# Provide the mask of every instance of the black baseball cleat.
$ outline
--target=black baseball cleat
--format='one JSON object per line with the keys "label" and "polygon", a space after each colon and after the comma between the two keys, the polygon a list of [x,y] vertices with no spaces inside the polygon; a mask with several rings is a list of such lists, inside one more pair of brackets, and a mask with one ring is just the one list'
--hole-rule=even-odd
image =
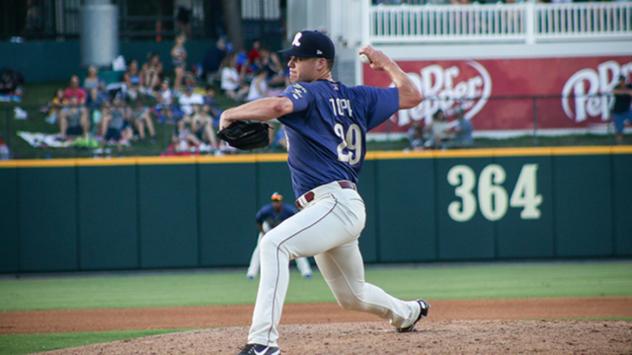
{"label": "black baseball cleat", "polygon": [[281,350],[277,347],[269,346],[258,344],[246,344],[239,353],[238,355],[279,355]]}
{"label": "black baseball cleat", "polygon": [[416,300],[420,308],[420,312],[417,318],[410,326],[402,328],[397,328],[397,332],[403,333],[406,332],[411,332],[415,329],[415,325],[424,317],[427,317],[430,308],[430,304],[424,300],[422,299],[418,299],[420,300]]}

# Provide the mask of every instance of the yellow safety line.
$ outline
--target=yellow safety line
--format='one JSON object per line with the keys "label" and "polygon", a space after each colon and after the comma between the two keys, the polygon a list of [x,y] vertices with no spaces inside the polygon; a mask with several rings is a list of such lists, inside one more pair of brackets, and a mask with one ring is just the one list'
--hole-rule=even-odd
{"label": "yellow safety line", "polygon": [[[53,167],[94,166],[158,165],[201,164],[271,162],[287,162],[287,153],[277,154],[247,154],[220,156],[189,156],[167,157],[160,156],[144,157],[98,158],[41,159],[0,161],[0,168]],[[382,151],[368,152],[366,156],[368,160],[403,159],[454,158],[478,158],[542,156],[587,155],[632,154],[632,146],[573,146],[571,147],[543,147],[521,148],[485,148],[436,151],[415,151],[411,152],[391,151]]]}

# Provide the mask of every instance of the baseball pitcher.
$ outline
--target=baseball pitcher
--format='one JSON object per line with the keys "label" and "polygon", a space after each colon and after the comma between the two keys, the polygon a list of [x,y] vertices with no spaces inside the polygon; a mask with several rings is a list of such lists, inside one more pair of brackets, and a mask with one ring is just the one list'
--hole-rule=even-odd
{"label": "baseball pitcher", "polygon": [[289,58],[290,79],[292,83],[279,97],[263,98],[225,111],[221,117],[220,128],[228,127],[234,122],[244,120],[266,121],[277,117],[285,125],[288,142],[288,162],[297,205],[300,211],[266,234],[260,244],[261,274],[254,312],[247,342],[240,354],[279,354],[278,327],[289,282],[288,260],[300,257],[314,256],[318,267],[339,305],[346,309],[370,312],[388,321],[400,332],[412,331],[419,320],[428,314],[429,304],[423,300],[405,301],[395,298],[376,286],[365,282],[363,261],[357,242],[365,225],[366,215],[364,202],[356,187],[366,152],[366,132],[383,122],[400,109],[413,108],[421,102],[421,94],[412,82],[396,63],[382,52],[369,46],[362,48],[359,52],[367,57],[371,69],[385,72],[393,82],[393,88],[381,88],[362,86],[350,87],[333,80],[331,72],[335,55],[334,43],[324,34],[316,31],[300,31],[294,38],[291,47],[284,52]]}
{"label": "baseball pitcher", "polygon": [[[296,208],[291,205],[283,203],[283,196],[276,192],[271,195],[271,203],[265,205],[256,213],[256,220],[259,231],[257,245],[252,254],[251,259],[247,273],[247,278],[252,279],[256,278],[260,267],[259,244],[264,235],[277,226],[282,222],[296,213]],[[295,261],[300,273],[302,277],[309,279],[312,275],[311,267],[306,257],[298,257]]]}

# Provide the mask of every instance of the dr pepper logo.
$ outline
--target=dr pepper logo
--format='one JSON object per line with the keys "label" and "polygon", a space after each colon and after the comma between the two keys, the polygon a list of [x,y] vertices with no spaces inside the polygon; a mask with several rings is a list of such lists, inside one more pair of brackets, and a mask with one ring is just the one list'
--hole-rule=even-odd
{"label": "dr pepper logo", "polygon": [[425,98],[420,105],[408,110],[400,110],[396,122],[401,126],[409,124],[412,120],[416,121],[424,118],[427,123],[431,122],[432,115],[440,109],[448,113],[463,110],[465,118],[469,120],[473,117],[485,106],[492,91],[492,81],[490,75],[483,65],[475,61],[470,61],[447,67],[436,64],[429,65],[422,68],[418,73],[412,72],[407,73],[420,90]]}
{"label": "dr pepper logo", "polygon": [[581,122],[592,117],[601,117],[602,120],[608,120],[610,109],[613,102],[613,97],[606,94],[611,93],[621,75],[628,77],[632,72],[632,62],[621,64],[612,60],[601,63],[595,68],[585,68],[578,71],[571,76],[566,82],[562,90],[562,97],[561,101],[563,110],[567,117],[577,122]]}

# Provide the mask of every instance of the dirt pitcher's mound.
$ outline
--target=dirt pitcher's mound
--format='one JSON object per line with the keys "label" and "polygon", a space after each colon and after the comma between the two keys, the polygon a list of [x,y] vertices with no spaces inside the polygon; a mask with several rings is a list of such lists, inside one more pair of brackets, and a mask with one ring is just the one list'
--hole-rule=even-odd
{"label": "dirt pitcher's mound", "polygon": [[[624,321],[570,321],[462,320],[458,321],[441,321],[421,323],[420,330],[412,333],[398,334],[384,322],[340,323],[301,325],[281,325],[281,346],[284,354],[422,354],[431,353],[584,353],[607,354],[632,353],[632,323]],[[236,354],[247,334],[247,327],[230,327],[146,337],[134,340],[92,345],[79,348],[60,350],[50,354]]]}

